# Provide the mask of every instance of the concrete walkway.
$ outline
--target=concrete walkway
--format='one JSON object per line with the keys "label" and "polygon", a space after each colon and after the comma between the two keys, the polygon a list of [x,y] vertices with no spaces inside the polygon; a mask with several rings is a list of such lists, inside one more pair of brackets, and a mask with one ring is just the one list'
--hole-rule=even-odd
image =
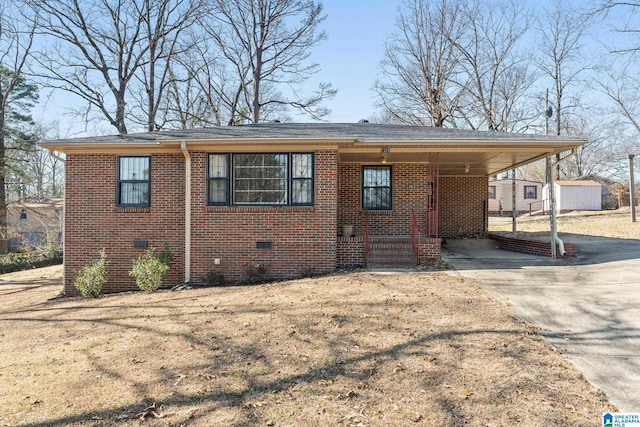
{"label": "concrete walkway", "polygon": [[601,389],[622,412],[640,412],[640,241],[591,237],[565,234],[562,239],[575,244],[577,257],[573,259],[554,259],[500,250],[491,240],[449,240],[443,250],[443,260],[451,265],[462,275],[475,281],[511,305],[518,316],[541,328],[541,333],[557,348],[563,349],[566,355],[593,385]]}

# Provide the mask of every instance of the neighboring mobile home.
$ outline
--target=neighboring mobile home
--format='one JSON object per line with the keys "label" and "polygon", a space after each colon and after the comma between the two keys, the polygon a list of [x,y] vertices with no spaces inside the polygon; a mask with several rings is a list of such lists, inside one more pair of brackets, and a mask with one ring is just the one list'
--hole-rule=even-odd
{"label": "neighboring mobile home", "polygon": [[[533,181],[515,179],[516,211],[520,214],[542,210],[542,202],[543,198],[542,189],[542,183]],[[513,198],[513,179],[507,179],[489,180],[488,199],[489,212],[493,214],[512,214]]]}
{"label": "neighboring mobile home", "polygon": [[[556,211],[589,210],[598,211],[602,209],[602,185],[594,181],[554,181],[555,194],[556,198]],[[543,190],[544,194],[548,194],[548,184],[545,184]],[[545,202],[545,210],[549,210],[548,202]]]}
{"label": "neighboring mobile home", "polygon": [[133,260],[148,248],[170,248],[174,256],[166,283],[201,282],[208,271],[219,271],[226,280],[241,280],[257,270],[272,278],[287,278],[357,266],[412,264],[440,255],[440,238],[482,235],[486,230],[488,177],[585,143],[583,139],[397,125],[269,123],[232,127],[220,127],[50,141],[40,145],[66,154],[65,209],[65,292],[70,296],[78,293],[73,284],[78,270],[95,258],[103,248],[109,258],[107,292],[136,289],[132,278],[127,275]]}

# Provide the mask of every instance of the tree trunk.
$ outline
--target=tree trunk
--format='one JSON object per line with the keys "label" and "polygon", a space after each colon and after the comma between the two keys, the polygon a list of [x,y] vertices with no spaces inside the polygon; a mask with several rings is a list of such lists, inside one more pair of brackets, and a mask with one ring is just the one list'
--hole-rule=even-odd
{"label": "tree trunk", "polygon": [[5,137],[4,133],[5,119],[5,109],[3,105],[0,105],[0,254],[6,254],[9,248],[8,241],[7,207],[6,198],[6,191],[5,176],[6,172],[5,145]]}

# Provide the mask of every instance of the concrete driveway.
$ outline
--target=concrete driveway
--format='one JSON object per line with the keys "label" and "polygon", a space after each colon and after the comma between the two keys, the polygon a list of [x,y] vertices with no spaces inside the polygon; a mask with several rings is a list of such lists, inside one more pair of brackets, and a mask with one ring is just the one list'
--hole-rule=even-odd
{"label": "concrete driveway", "polygon": [[541,333],[557,348],[563,349],[566,355],[593,385],[601,389],[622,412],[640,412],[640,241],[563,234],[562,240],[576,244],[576,258],[555,260],[548,258],[499,250],[491,240],[451,240],[443,249],[443,259],[455,268],[458,273],[479,283],[492,293],[510,304],[518,316],[541,328]]}

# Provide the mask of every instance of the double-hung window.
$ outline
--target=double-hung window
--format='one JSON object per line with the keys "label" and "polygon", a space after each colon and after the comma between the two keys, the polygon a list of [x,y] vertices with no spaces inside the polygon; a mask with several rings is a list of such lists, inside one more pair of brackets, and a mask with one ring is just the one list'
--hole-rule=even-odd
{"label": "double-hung window", "polygon": [[537,199],[537,188],[534,184],[534,186],[525,185],[524,188],[524,199]]}
{"label": "double-hung window", "polygon": [[208,197],[207,201],[209,205],[295,205],[308,206],[314,204],[314,166],[312,153],[242,153],[224,154],[210,153],[208,157]]}
{"label": "double-hung window", "polygon": [[362,173],[362,208],[373,210],[392,210],[392,181],[391,166],[363,166]]}
{"label": "double-hung window", "polygon": [[150,176],[151,160],[150,156],[119,156],[118,162],[117,201],[117,205],[121,207],[146,207],[150,206],[150,198],[151,180]]}
{"label": "double-hung window", "polygon": [[489,186],[488,189],[488,198],[491,199],[496,199],[496,186]]}

